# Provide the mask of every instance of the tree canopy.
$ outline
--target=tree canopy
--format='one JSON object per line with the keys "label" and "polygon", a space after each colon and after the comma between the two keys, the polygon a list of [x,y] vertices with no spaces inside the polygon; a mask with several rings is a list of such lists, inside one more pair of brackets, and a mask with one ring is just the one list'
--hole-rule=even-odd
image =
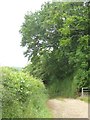
{"label": "tree canopy", "polygon": [[79,89],[83,86],[87,86],[88,84],[88,74],[90,70],[88,69],[89,53],[88,40],[90,36],[88,32],[89,27],[88,26],[90,19],[88,16],[89,14],[89,9],[88,4],[84,4],[83,2],[72,2],[68,3],[60,2],[49,3],[49,2],[42,5],[41,10],[34,13],[31,12],[25,15],[25,20],[21,28],[20,32],[22,36],[21,46],[28,48],[27,49],[24,53],[24,55],[29,58],[27,59],[32,62],[26,67],[26,70],[29,70],[32,75],[41,78],[45,83],[49,84],[51,80],[55,82],[57,80],[59,81],[64,79],[70,76],[73,76],[73,79],[76,79],[78,85],[78,89]]}

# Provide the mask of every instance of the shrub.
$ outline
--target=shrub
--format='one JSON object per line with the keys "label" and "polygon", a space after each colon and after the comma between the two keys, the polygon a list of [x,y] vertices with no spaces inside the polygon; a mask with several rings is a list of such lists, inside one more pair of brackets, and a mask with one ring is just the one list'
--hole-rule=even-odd
{"label": "shrub", "polygon": [[22,71],[17,71],[7,67],[1,67],[0,69],[1,77],[0,81],[2,86],[2,117],[5,118],[36,118],[40,117],[44,118],[46,117],[50,117],[50,113],[49,113],[47,108],[46,105],[47,96],[47,92],[42,82],[41,81],[36,79],[31,76],[29,76],[29,74],[21,72]]}

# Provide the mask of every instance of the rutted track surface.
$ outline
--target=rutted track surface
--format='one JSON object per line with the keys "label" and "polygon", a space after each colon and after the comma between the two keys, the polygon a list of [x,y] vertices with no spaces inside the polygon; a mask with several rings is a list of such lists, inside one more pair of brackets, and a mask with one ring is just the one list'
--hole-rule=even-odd
{"label": "rutted track surface", "polygon": [[88,103],[85,103],[85,102],[78,99],[64,99],[60,100],[54,99],[52,99],[47,102],[49,108],[52,112],[53,116],[53,118],[88,118]]}

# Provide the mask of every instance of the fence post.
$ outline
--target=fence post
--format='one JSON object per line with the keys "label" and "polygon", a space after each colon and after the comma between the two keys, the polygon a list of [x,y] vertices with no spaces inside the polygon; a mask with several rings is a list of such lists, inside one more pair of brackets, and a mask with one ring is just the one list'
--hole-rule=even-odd
{"label": "fence post", "polygon": [[82,89],[82,98],[83,96],[83,87]]}

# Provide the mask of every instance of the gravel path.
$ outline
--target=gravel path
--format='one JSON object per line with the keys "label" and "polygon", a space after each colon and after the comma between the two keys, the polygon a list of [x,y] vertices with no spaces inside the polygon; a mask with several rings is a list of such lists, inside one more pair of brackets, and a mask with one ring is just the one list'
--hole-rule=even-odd
{"label": "gravel path", "polygon": [[50,99],[52,100],[49,100],[47,104],[48,104],[49,109],[51,110],[53,114],[53,118],[88,118],[88,103],[85,102],[78,99],[63,99],[59,100],[55,99]]}

